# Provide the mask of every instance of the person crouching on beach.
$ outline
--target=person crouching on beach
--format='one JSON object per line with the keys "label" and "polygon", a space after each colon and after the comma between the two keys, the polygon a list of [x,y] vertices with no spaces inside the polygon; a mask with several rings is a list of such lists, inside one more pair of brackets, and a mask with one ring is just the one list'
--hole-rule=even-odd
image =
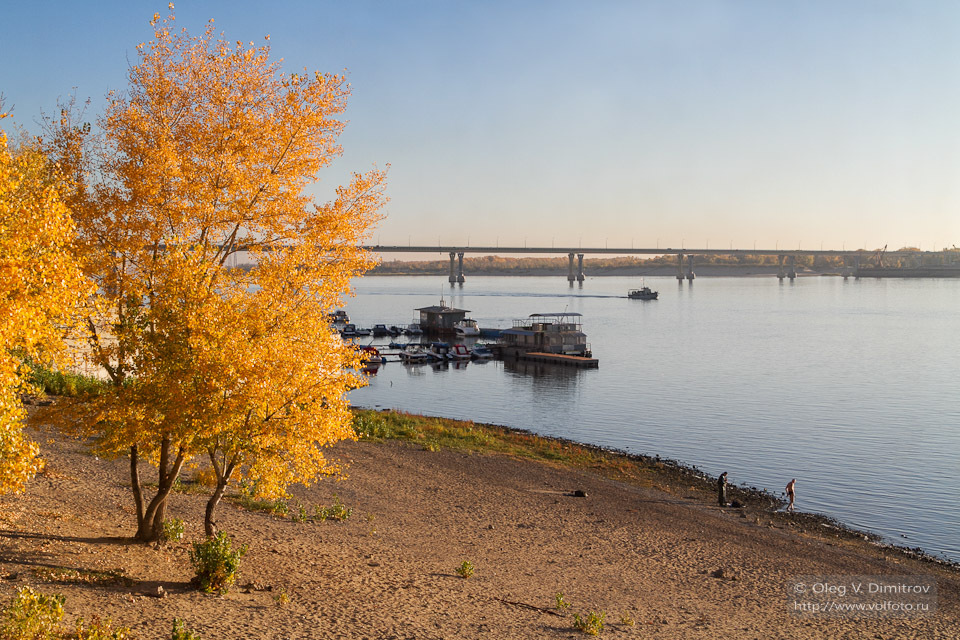
{"label": "person crouching on beach", "polygon": [[727,506],[727,499],[726,495],[727,485],[727,472],[723,472],[719,477],[717,483],[719,507]]}
{"label": "person crouching on beach", "polygon": [[794,511],[795,495],[795,485],[796,479],[794,478],[787,484],[785,488],[789,503],[786,509],[788,511]]}

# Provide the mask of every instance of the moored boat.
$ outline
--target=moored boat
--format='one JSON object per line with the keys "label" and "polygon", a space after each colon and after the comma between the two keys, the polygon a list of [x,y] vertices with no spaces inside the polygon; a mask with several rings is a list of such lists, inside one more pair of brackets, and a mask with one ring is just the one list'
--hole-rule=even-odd
{"label": "moored boat", "polygon": [[469,318],[465,318],[456,322],[453,325],[454,330],[458,336],[470,337],[479,336],[480,334],[480,330],[476,320]]}
{"label": "moored boat", "polygon": [[448,358],[452,360],[469,360],[471,357],[471,351],[463,344],[457,344],[453,345],[448,354]]}
{"label": "moored boat", "polygon": [[450,351],[450,345],[445,342],[432,342],[427,352],[431,360],[440,361],[444,361],[448,359],[448,355]]}
{"label": "moored boat", "polygon": [[471,352],[473,359],[480,360],[487,360],[492,359],[494,354],[491,349],[484,344],[478,342],[473,348]]}
{"label": "moored boat", "polygon": [[401,361],[406,364],[421,364],[429,361],[430,357],[426,351],[419,345],[407,345],[399,354]]}

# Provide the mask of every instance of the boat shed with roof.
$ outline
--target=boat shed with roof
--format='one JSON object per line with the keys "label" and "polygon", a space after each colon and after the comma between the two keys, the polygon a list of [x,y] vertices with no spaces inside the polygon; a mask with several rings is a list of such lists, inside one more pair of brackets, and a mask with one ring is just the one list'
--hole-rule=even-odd
{"label": "boat shed with roof", "polygon": [[441,304],[422,308],[415,309],[420,313],[420,319],[419,323],[424,332],[438,333],[442,334],[447,333],[454,333],[454,324],[464,319],[469,310],[456,309],[445,305],[441,299]]}

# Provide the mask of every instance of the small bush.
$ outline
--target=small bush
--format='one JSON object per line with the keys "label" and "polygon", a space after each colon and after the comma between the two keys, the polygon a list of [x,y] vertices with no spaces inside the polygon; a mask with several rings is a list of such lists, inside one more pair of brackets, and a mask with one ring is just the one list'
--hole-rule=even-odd
{"label": "small bush", "polygon": [[569,603],[565,601],[563,592],[557,592],[555,596],[556,606],[557,609],[562,610],[566,609],[570,607]]}
{"label": "small bush", "polygon": [[24,587],[17,590],[12,602],[0,615],[0,640],[51,640],[60,638],[62,634],[59,624],[64,615],[63,604],[65,598],[61,595],[48,596],[35,591],[29,587]]}
{"label": "small bush", "polygon": [[95,377],[54,370],[29,361],[26,365],[30,367],[29,382],[49,395],[74,397],[83,396],[97,396],[107,387],[108,383]]}
{"label": "small bush", "polygon": [[347,520],[352,513],[352,509],[345,507],[344,503],[340,500],[339,496],[334,494],[334,504],[329,507],[323,507],[319,505],[315,505],[315,517],[322,522],[328,519],[339,521]]}
{"label": "small bush", "polygon": [[129,629],[123,627],[116,629],[112,629],[110,620],[102,621],[99,617],[94,616],[89,627],[84,627],[84,622],[82,618],[77,621],[75,636],[76,640],[131,640],[131,635]]}
{"label": "small bush", "polygon": [[202,542],[193,542],[193,549],[190,553],[190,560],[194,567],[196,576],[194,580],[200,590],[209,593],[217,592],[224,595],[235,581],[239,573],[240,561],[248,549],[247,544],[234,551],[230,539],[222,531],[217,535]]}
{"label": "small bush", "polygon": [[291,519],[297,522],[303,523],[307,521],[309,518],[306,507],[299,503],[298,503],[296,511],[291,513]]}
{"label": "small bush", "polygon": [[162,528],[160,534],[160,541],[166,543],[178,542],[182,540],[184,535],[185,527],[183,520],[178,518],[166,519],[162,522]]}
{"label": "small bush", "polygon": [[474,571],[474,564],[470,561],[466,560],[461,563],[461,565],[456,568],[456,573],[465,579],[469,578],[473,575]]}
{"label": "small bush", "polygon": [[185,624],[182,620],[178,618],[174,620],[171,640],[201,640],[201,636],[193,632],[186,628]]}
{"label": "small bush", "polygon": [[574,614],[574,627],[586,634],[596,636],[603,630],[603,621],[605,616],[605,612],[590,612],[584,619],[578,614]]}

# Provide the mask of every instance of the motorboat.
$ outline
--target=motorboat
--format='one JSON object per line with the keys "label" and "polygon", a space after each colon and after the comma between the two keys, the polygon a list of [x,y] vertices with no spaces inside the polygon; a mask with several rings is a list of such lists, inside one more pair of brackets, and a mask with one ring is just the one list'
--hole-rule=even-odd
{"label": "motorboat", "polygon": [[346,337],[354,337],[358,335],[356,325],[348,322],[340,332],[341,336]]}
{"label": "motorboat", "polygon": [[494,354],[490,348],[484,344],[478,343],[472,348],[472,358],[478,360],[487,360],[492,359]]}
{"label": "motorboat", "polygon": [[658,292],[650,289],[649,287],[643,286],[642,288],[629,290],[627,297],[631,299],[650,300],[654,300],[658,298]]}
{"label": "motorboat", "polygon": [[409,335],[422,335],[423,331],[418,323],[411,323],[405,328],[405,333]]}
{"label": "motorboat", "polygon": [[384,337],[390,334],[389,330],[385,324],[375,324],[372,329],[372,335],[375,337]]}
{"label": "motorboat", "polygon": [[458,336],[470,337],[479,336],[480,334],[480,330],[477,321],[470,318],[465,318],[456,322],[453,325],[454,330]]}
{"label": "motorboat", "polygon": [[347,324],[350,320],[348,315],[345,310],[337,310],[332,313],[328,315],[333,324]]}
{"label": "motorboat", "polygon": [[471,359],[471,351],[463,344],[455,344],[450,350],[447,357],[451,360],[463,361]]}
{"label": "motorboat", "polygon": [[406,364],[420,364],[428,362],[430,358],[429,354],[419,345],[407,345],[399,354],[400,360]]}
{"label": "motorboat", "polygon": [[444,361],[448,359],[450,351],[450,345],[445,342],[432,342],[428,350],[428,356],[435,361]]}
{"label": "motorboat", "polygon": [[370,346],[369,345],[361,348],[361,357],[363,362],[362,366],[362,370],[367,373],[375,373],[378,368],[383,364],[384,360],[376,347]]}
{"label": "motorboat", "polygon": [[388,331],[391,336],[394,337],[401,335],[404,332],[401,328],[395,325],[388,326]]}

